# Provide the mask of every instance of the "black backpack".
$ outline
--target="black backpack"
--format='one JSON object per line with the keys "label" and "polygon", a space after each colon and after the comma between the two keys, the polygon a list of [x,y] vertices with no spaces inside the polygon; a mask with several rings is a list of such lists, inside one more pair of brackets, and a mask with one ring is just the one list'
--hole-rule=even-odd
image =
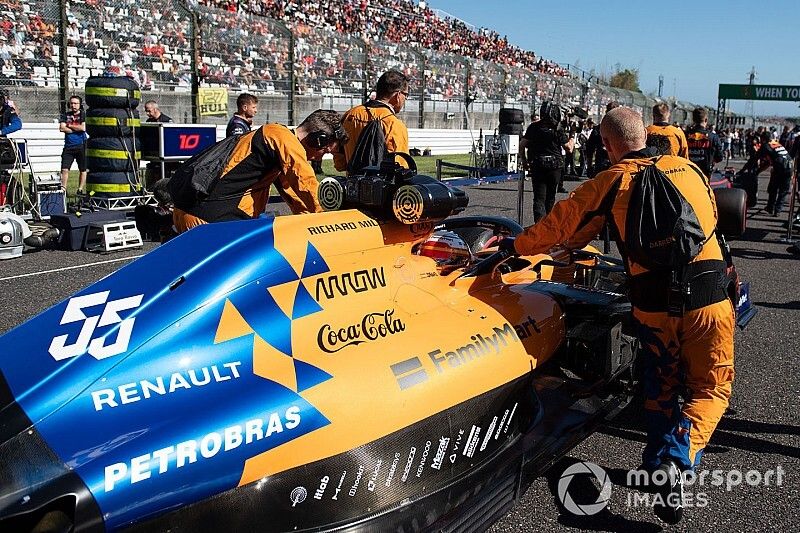
{"label": "black backpack", "polygon": [[210,195],[239,140],[243,136],[235,135],[226,138],[206,148],[183,163],[174,171],[167,185],[168,191],[175,206],[184,210],[190,209]]}
{"label": "black backpack", "polygon": [[633,183],[625,222],[626,226],[624,247],[628,258],[650,270],[678,270],[690,262],[699,252],[710,237],[705,235],[694,210],[666,174],[655,165],[659,158],[653,158],[650,163],[642,166],[632,178]]}
{"label": "black backpack", "polygon": [[378,118],[371,112],[369,107],[365,104],[365,108],[370,117],[369,121],[359,135],[353,154],[347,164],[347,171],[348,175],[353,175],[361,173],[365,167],[372,166],[378,166],[383,160],[387,152],[385,132],[384,131],[381,118]]}

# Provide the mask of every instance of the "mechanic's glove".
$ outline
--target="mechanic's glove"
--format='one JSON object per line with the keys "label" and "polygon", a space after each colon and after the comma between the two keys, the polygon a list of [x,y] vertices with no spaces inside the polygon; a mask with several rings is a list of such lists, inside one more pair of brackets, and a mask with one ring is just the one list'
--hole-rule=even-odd
{"label": "mechanic's glove", "polygon": [[515,237],[504,237],[499,241],[498,246],[498,251],[503,252],[508,256],[518,255],[515,248]]}

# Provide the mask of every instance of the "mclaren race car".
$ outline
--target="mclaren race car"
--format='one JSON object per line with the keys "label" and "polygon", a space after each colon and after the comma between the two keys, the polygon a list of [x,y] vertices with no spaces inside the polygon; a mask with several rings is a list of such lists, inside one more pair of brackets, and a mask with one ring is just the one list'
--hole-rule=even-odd
{"label": "mclaren race car", "polygon": [[0,531],[471,531],[483,529],[503,515],[519,495],[524,476],[541,471],[630,401],[638,343],[625,328],[630,306],[621,288],[625,276],[619,262],[590,250],[518,258],[480,250],[494,235],[515,233],[522,229],[510,220],[488,217],[445,218],[466,206],[464,193],[425,176],[373,176],[323,182],[319,197],[332,210],[325,213],[211,224],[192,229],[0,337]]}

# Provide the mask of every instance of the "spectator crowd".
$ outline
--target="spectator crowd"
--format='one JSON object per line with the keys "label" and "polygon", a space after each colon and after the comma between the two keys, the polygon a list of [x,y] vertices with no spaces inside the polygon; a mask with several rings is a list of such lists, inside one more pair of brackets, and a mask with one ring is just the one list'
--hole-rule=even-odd
{"label": "spectator crowd", "polygon": [[[379,73],[394,67],[416,80],[425,80],[414,89],[433,99],[462,99],[468,87],[473,100],[502,100],[504,96],[525,101],[531,94],[547,92],[550,88],[534,81],[518,82],[518,76],[505,76],[499,65],[562,77],[569,72],[529,51],[512,45],[495,31],[475,27],[435,11],[425,4],[404,0],[201,0],[188,3],[199,13],[201,50],[198,67],[202,82],[244,90],[289,93],[289,70],[295,68],[298,93],[361,95]],[[188,91],[190,86],[191,14],[177,2],[149,0],[74,0],[67,3],[66,35],[69,76],[72,87],[81,87],[88,76],[100,74],[107,65],[119,66],[136,79],[145,90],[159,87]],[[41,0],[0,0],[0,85],[59,86],[59,5]],[[288,35],[282,25],[286,25],[295,36],[295,62],[291,64]],[[465,58],[475,60],[472,75],[467,80]],[[487,71],[487,75],[476,75],[475,70]]]}

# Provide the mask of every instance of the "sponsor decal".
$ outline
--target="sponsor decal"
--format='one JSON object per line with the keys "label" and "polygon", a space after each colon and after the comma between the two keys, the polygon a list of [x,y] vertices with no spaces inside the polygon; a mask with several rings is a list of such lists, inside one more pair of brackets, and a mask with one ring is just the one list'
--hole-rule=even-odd
{"label": "sponsor decal", "polygon": [[[471,342],[455,348],[447,349],[437,348],[427,353],[428,359],[432,364],[438,375],[471,363],[483,357],[490,357],[494,355],[501,355],[504,348],[508,347],[513,342],[520,342],[520,338],[515,330],[510,324],[506,324],[502,327],[494,327],[490,334],[476,333],[470,337]],[[429,379],[428,373],[423,367],[420,357],[414,357],[391,365],[389,365],[401,389],[404,390],[425,382]],[[523,331],[527,331],[524,326],[532,327],[526,321],[521,327]]]}
{"label": "sponsor decal", "polygon": [[505,426],[503,430],[504,433],[507,433],[510,427],[511,422],[513,418],[519,403],[517,403],[519,402],[515,403],[507,420]]}
{"label": "sponsor decal", "polygon": [[483,452],[486,448],[493,434],[498,420],[498,416],[494,416],[485,435],[480,447],[480,451]]}
{"label": "sponsor decal", "polygon": [[401,479],[401,481],[405,483],[407,480],[416,454],[417,448],[415,447],[411,447],[403,472]]}
{"label": "sponsor decal", "polygon": [[373,492],[377,486],[377,481],[381,467],[383,463],[383,459],[378,459],[368,482],[368,491]]}
{"label": "sponsor decal", "polygon": [[286,430],[293,430],[301,424],[301,409],[297,406],[291,406],[284,411],[268,413],[262,418],[251,419],[243,423],[227,427],[217,432],[209,433],[198,439],[193,439],[182,442],[135,457],[126,462],[119,462],[106,466],[104,470],[104,490],[107,494],[123,483],[131,485],[166,473],[206,459],[211,459],[221,453],[225,453],[281,433]]}
{"label": "sponsor decal", "polygon": [[394,309],[376,313],[370,313],[364,316],[358,323],[339,328],[326,324],[321,327],[317,335],[317,340],[319,348],[326,353],[333,354],[349,346],[356,345],[386,337],[404,331],[406,326],[400,319],[394,318]]}
{"label": "sponsor decal", "polygon": [[299,486],[291,491],[290,496],[290,500],[292,503],[292,507],[295,507],[299,503],[305,502],[307,495],[307,491],[303,486]]}
{"label": "sponsor decal", "polygon": [[[467,474],[480,462],[489,460],[509,437],[501,432],[512,412],[515,400],[529,395],[529,380],[517,380],[511,387],[493,391],[469,400],[456,408],[439,412],[431,417],[377,440],[318,461],[300,466],[270,480],[274,490],[286,494],[299,485],[307,487],[309,494],[305,504],[313,507],[301,513],[289,513],[291,522],[281,522],[281,529],[312,529],[322,523],[341,522],[359,517],[364,511],[371,512],[439,490]],[[347,501],[345,506],[329,505],[338,479],[342,490],[337,499]],[[529,400],[520,400],[515,417],[521,416],[529,404]],[[276,508],[276,517],[285,515],[279,510],[292,511],[290,501]],[[493,440],[499,427],[501,439]]]}
{"label": "sponsor decal", "polygon": [[425,445],[421,459],[419,465],[417,469],[416,478],[420,478],[425,467],[430,450],[432,445],[432,441],[428,440]]}
{"label": "sponsor decal", "polygon": [[485,336],[479,333],[469,337],[473,342],[450,350],[436,349],[427,354],[439,374],[452,370],[471,363],[485,356],[500,355],[503,349],[508,346],[510,342],[520,342],[511,324],[505,324],[502,328],[494,327],[491,334]]}
{"label": "sponsor decal", "polygon": [[510,412],[510,410],[506,409],[501,420],[499,425],[498,425],[496,433],[494,437],[496,441],[499,438],[504,426]]}
{"label": "sponsor decal", "polygon": [[363,465],[359,465],[358,469],[356,473],[356,478],[348,493],[350,497],[354,497],[356,494],[364,472],[364,468]]}
{"label": "sponsor decal", "polygon": [[397,468],[399,462],[402,455],[398,452],[396,452],[387,476],[387,478],[384,484],[386,487],[390,487]]}
{"label": "sponsor decal", "polygon": [[370,219],[365,219],[354,222],[347,222],[321,225],[308,227],[308,231],[310,235],[318,235],[356,230],[362,228],[379,227],[379,223],[377,221]]}
{"label": "sponsor decal", "polygon": [[[76,357],[86,353],[99,360],[118,355],[127,351],[136,317],[121,318],[119,313],[123,311],[132,311],[140,305],[144,294],[108,301],[110,290],[96,293],[74,297],[69,300],[60,321],[60,325],[83,322],[76,339],[70,343],[68,333],[52,338],[48,352],[57,361]],[[115,339],[108,345],[105,333],[96,337],[97,329],[115,325],[117,331]],[[85,313],[87,308],[100,306],[104,307],[96,313]]]}
{"label": "sponsor decal", "polygon": [[320,481],[319,487],[317,489],[314,494],[314,499],[319,500],[323,498],[325,490],[330,480],[329,476],[325,475]]}
{"label": "sponsor decal", "polygon": [[339,296],[346,296],[350,294],[360,293],[376,289],[387,286],[385,275],[383,267],[366,269],[323,277],[316,280],[316,299],[319,303],[323,298],[327,300],[333,299]]}
{"label": "sponsor decal", "polygon": [[474,455],[477,444],[479,440],[482,428],[477,426],[473,425],[462,452],[464,456],[472,458]]}
{"label": "sponsor decal", "polygon": [[415,357],[410,359],[393,364],[390,367],[402,391],[428,380],[428,375],[423,367],[419,358]]}
{"label": "sponsor decal", "polygon": [[521,323],[513,326],[517,335],[520,339],[524,339],[528,338],[534,333],[541,333],[540,329],[537,325],[535,320],[529,315],[526,320]]}
{"label": "sponsor decal", "polygon": [[308,227],[308,231],[310,235],[315,235],[333,233],[356,230],[360,227],[354,222],[343,222],[345,223],[328,224]]}
{"label": "sponsor decal", "polygon": [[345,479],[347,475],[347,471],[345,470],[342,474],[339,480],[339,482],[336,488],[335,487],[335,492],[331,499],[334,500],[338,500],[338,496],[342,488]]}
{"label": "sponsor decal", "polygon": [[454,442],[451,454],[449,458],[451,463],[454,464],[457,458],[460,447],[464,434],[465,433],[463,429],[459,429],[457,436]]}
{"label": "sponsor decal", "polygon": [[91,392],[94,409],[99,412],[106,407],[113,408],[152,398],[156,396],[162,396],[185,390],[240,378],[239,366],[243,365],[241,361],[235,361],[186,371],[175,372],[167,376],[159,376],[154,379],[122,384],[114,388],[105,388]]}
{"label": "sponsor decal", "polygon": [[409,229],[411,234],[416,237],[426,235],[434,230],[434,222],[418,222],[416,223],[410,224]]}
{"label": "sponsor decal", "polygon": [[438,470],[440,470],[442,466],[450,441],[450,437],[441,437],[438,444],[437,451],[431,464],[431,468]]}

